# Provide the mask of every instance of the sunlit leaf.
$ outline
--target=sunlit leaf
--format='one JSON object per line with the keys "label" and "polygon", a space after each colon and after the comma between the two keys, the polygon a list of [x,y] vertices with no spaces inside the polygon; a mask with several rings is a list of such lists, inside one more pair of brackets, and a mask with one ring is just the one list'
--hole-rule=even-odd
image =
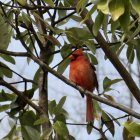
{"label": "sunlit leaf", "polygon": [[100,0],[98,4],[97,3],[97,8],[103,12],[104,14],[108,14],[109,13],[109,9],[108,4],[109,4],[109,0]]}
{"label": "sunlit leaf", "polygon": [[131,136],[130,132],[124,127],[123,130],[123,140],[135,140],[135,137]]}
{"label": "sunlit leaf", "polygon": [[124,123],[123,126],[130,132],[132,136],[140,137],[140,123],[137,123],[132,121],[128,121]]}
{"label": "sunlit leaf", "polygon": [[113,21],[115,21],[123,14],[125,10],[123,0],[112,0],[109,4],[109,9],[111,13]]}

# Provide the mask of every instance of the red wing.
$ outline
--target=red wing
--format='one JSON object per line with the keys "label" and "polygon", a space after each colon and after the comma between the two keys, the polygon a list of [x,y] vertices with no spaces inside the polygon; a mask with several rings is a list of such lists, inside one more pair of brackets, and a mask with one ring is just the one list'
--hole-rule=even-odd
{"label": "red wing", "polygon": [[91,66],[94,71],[95,75],[94,74],[95,80],[94,78],[95,82],[95,86],[99,94],[99,87],[97,78],[96,73],[95,74],[96,68],[94,67],[95,66],[91,64]]}

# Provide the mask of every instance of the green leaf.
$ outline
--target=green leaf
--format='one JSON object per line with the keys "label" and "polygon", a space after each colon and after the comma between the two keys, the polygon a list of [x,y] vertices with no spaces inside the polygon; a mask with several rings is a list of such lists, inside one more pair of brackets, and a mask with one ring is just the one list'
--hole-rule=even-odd
{"label": "green leaf", "polygon": [[44,139],[48,140],[51,140],[51,135],[52,137],[53,129],[51,125],[50,127],[46,129],[46,130],[41,137],[40,140],[46,140]]}
{"label": "green leaf", "polygon": [[123,126],[130,132],[132,136],[140,137],[140,123],[132,122],[133,121],[128,121],[124,123]]}
{"label": "green leaf", "polygon": [[132,41],[136,35],[140,32],[140,25],[139,25],[134,32],[127,41],[127,43]]}
{"label": "green leaf", "polygon": [[62,108],[66,100],[66,96],[65,96],[63,97],[62,97],[58,104],[57,106],[56,104],[56,106],[53,111],[53,112],[56,116],[60,114],[66,115],[64,117],[67,115],[67,112]]}
{"label": "green leaf", "polygon": [[40,118],[34,122],[34,125],[38,125],[48,122],[48,119],[46,118],[40,117],[42,118]]}
{"label": "green leaf", "polygon": [[91,134],[93,128],[89,122],[87,125],[87,133],[90,134]]}
{"label": "green leaf", "polygon": [[9,24],[6,23],[4,19],[1,15],[0,13],[0,28],[1,26],[0,31],[0,48],[6,50],[7,49],[11,39],[12,33],[12,29],[9,25]]}
{"label": "green leaf", "polygon": [[66,100],[66,96],[65,96],[61,98],[57,106],[59,110],[59,107],[61,110]]}
{"label": "green leaf", "polygon": [[140,1],[138,0],[130,0],[132,6],[139,15],[140,17]]}
{"label": "green leaf", "polygon": [[45,0],[45,1],[49,6],[54,7],[54,2],[51,0]]}
{"label": "green leaf", "polygon": [[27,0],[17,0],[17,1],[20,5],[25,6],[27,5]]}
{"label": "green leaf", "polygon": [[[61,19],[66,16],[66,10],[58,10],[58,15],[59,19]],[[59,4],[59,7],[64,7],[63,3],[61,1]],[[65,20],[66,22],[66,19]],[[63,21],[62,20],[62,22],[63,22]],[[65,23],[65,22],[64,21],[64,23]],[[61,25],[62,25],[62,24],[61,23]]]}
{"label": "green leaf", "polygon": [[95,20],[95,22],[93,26],[93,30],[92,28],[93,32],[93,33],[96,37],[97,36],[100,28],[102,24],[104,18],[104,14],[100,12],[99,12]]}
{"label": "green leaf", "polygon": [[[39,68],[36,72],[34,76],[33,81],[36,83],[38,83],[38,80],[40,75],[41,69]],[[37,85],[33,83],[32,87],[36,89],[37,87],[38,89],[38,85]]]}
{"label": "green leaf", "polygon": [[125,10],[123,0],[112,0],[109,4],[109,9],[111,13],[113,21],[119,20],[117,19],[123,14]]}
{"label": "green leaf", "polygon": [[113,97],[109,95],[104,93],[103,96],[109,100],[113,102],[115,102],[114,98]]}
{"label": "green leaf", "polygon": [[81,21],[81,25],[83,23],[90,18],[91,18],[92,15],[95,11],[97,7],[96,6],[95,4],[91,9],[86,15],[85,18]]}
{"label": "green leaf", "polygon": [[104,35],[106,38],[106,40],[109,40],[108,35],[108,30],[107,32],[108,28],[109,15],[105,15],[103,21],[102,26],[104,34]]}
{"label": "green leaf", "polygon": [[103,125],[104,123],[112,135],[113,137],[115,133],[115,127],[113,122],[106,112],[104,111],[102,111],[102,117]]}
{"label": "green leaf", "polygon": [[[62,112],[60,109],[61,112],[58,112],[57,116],[56,114],[55,116],[55,120],[63,122],[66,122],[66,117],[63,113],[62,115]],[[60,115],[60,113],[61,113],[61,114]]]}
{"label": "green leaf", "polygon": [[116,21],[111,20],[111,30],[112,34],[114,34],[116,29],[119,27],[119,21],[118,20]]}
{"label": "green leaf", "polygon": [[94,54],[95,54],[96,50],[96,48],[93,40],[87,40],[89,41],[85,41],[85,44],[90,51]]}
{"label": "green leaf", "polygon": [[28,28],[29,27],[31,26],[31,21],[29,15],[28,15],[24,12],[22,12],[22,20]]}
{"label": "green leaf", "polygon": [[97,8],[103,12],[105,14],[109,14],[109,10],[108,3],[109,5],[109,0],[99,0],[98,5],[97,3]]}
{"label": "green leaf", "polygon": [[1,57],[8,62],[13,63],[11,64],[15,64],[15,60],[12,56],[8,55],[1,54],[0,57]]}
{"label": "green leaf", "polygon": [[115,122],[120,126],[121,126],[118,120],[113,116],[109,113],[108,113],[110,117],[111,117],[114,122]]}
{"label": "green leaf", "polygon": [[79,0],[76,6],[76,10],[79,14],[79,11],[81,13],[85,7],[88,2],[88,0]]}
{"label": "green leaf", "polygon": [[[135,46],[137,58],[139,63],[140,63],[140,49],[139,44]],[[139,40],[136,42],[140,43],[140,40]]]}
{"label": "green leaf", "polygon": [[68,66],[70,62],[70,58],[65,58],[63,61],[62,59],[62,63],[58,65],[57,71],[59,74],[63,74],[66,69]]}
{"label": "green leaf", "polygon": [[23,139],[28,140],[40,140],[40,135],[39,131],[38,131],[32,127],[31,126],[21,125],[21,127],[22,135]]}
{"label": "green leaf", "polygon": [[93,54],[88,53],[88,56],[90,60],[93,65],[97,65],[98,63],[97,59],[96,58]]}
{"label": "green leaf", "polygon": [[120,24],[124,30],[124,31],[128,30],[128,27],[130,23],[130,5],[128,0],[125,2],[125,11],[123,15],[121,15],[119,19],[120,23]]}
{"label": "green leaf", "polygon": [[119,82],[123,80],[121,79],[114,79],[112,80],[107,77],[105,77],[103,81],[103,86],[104,90],[108,89],[110,86]]}
{"label": "green leaf", "polygon": [[40,34],[43,36],[48,40],[54,45],[57,45],[59,48],[61,46],[60,42],[54,37],[46,34]]}
{"label": "green leaf", "polygon": [[132,64],[134,60],[135,56],[134,48],[134,44],[133,46],[129,45],[126,53],[127,55],[128,62]]}
{"label": "green leaf", "polygon": [[5,63],[0,62],[0,73],[5,76],[9,78],[12,78],[12,72],[9,67],[6,66],[8,65],[3,64]]}
{"label": "green leaf", "polygon": [[79,23],[82,22],[82,18],[79,16],[73,15],[72,14],[71,19]]}
{"label": "green leaf", "polygon": [[135,140],[135,137],[132,136],[132,138],[130,133],[124,126],[123,131],[123,140]]}
{"label": "green leaf", "polygon": [[10,131],[3,139],[9,138],[7,139],[12,140],[16,131],[16,125],[14,125]]}
{"label": "green leaf", "polygon": [[66,34],[68,39],[70,43],[76,45],[76,44],[81,45],[79,44],[83,45],[85,41],[87,41],[89,39],[93,39],[93,37],[91,33],[90,34],[89,30],[86,29],[88,28],[80,28],[74,27],[72,28],[71,28],[67,30],[66,29]]}
{"label": "green leaf", "polygon": [[49,101],[48,110],[49,108],[49,112],[52,116],[53,115],[55,107],[56,107],[56,101],[54,99],[53,101]]}
{"label": "green leaf", "polygon": [[94,115],[96,119],[100,120],[102,114],[102,110],[99,104],[96,100],[93,100],[93,107]]}
{"label": "green leaf", "polygon": [[71,44],[67,44],[65,43],[63,47],[62,47],[60,51],[61,53],[62,58],[65,58],[69,56],[72,52],[71,48],[72,50],[72,45]]}
{"label": "green leaf", "polygon": [[14,94],[6,93],[5,92],[3,89],[0,93],[0,102],[11,101],[12,101],[16,99],[16,95],[13,93]]}
{"label": "green leaf", "polygon": [[60,136],[67,137],[69,134],[68,128],[67,128],[66,124],[60,121],[56,121],[53,126],[54,130],[55,128],[56,133],[60,135]]}
{"label": "green leaf", "polygon": [[3,112],[11,108],[12,107],[8,104],[4,104],[6,105],[0,105],[0,112]]}
{"label": "green leaf", "polygon": [[21,127],[22,126],[29,126],[37,130],[38,131],[40,131],[40,126],[36,125],[34,125],[35,121],[37,121],[39,119],[38,115],[37,115],[32,111],[26,111],[25,114],[24,112],[20,118]]}

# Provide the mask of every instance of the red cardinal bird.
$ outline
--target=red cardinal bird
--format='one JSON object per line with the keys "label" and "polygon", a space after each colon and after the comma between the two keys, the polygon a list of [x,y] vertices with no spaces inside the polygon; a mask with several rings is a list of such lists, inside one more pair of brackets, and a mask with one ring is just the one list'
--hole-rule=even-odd
{"label": "red cardinal bird", "polygon": [[[78,85],[91,92],[96,88],[98,91],[98,85],[97,78],[95,72],[95,67],[91,65],[90,61],[89,60],[85,54],[82,49],[79,49],[75,51],[70,57],[71,60],[70,65],[70,74],[69,76],[71,81],[72,81]],[[93,104],[92,99],[90,96],[87,96],[86,99],[87,104],[86,119],[87,122],[90,122],[94,120],[93,108]],[[83,93],[82,95],[81,93],[82,97],[84,97]]]}

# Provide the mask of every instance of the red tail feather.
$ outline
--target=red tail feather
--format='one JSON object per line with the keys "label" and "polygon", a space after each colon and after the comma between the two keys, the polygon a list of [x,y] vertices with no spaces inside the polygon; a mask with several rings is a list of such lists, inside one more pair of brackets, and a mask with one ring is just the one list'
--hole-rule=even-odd
{"label": "red tail feather", "polygon": [[86,121],[89,122],[93,121],[94,119],[93,106],[92,98],[88,96],[87,97],[87,107],[86,111],[87,109],[86,116]]}

